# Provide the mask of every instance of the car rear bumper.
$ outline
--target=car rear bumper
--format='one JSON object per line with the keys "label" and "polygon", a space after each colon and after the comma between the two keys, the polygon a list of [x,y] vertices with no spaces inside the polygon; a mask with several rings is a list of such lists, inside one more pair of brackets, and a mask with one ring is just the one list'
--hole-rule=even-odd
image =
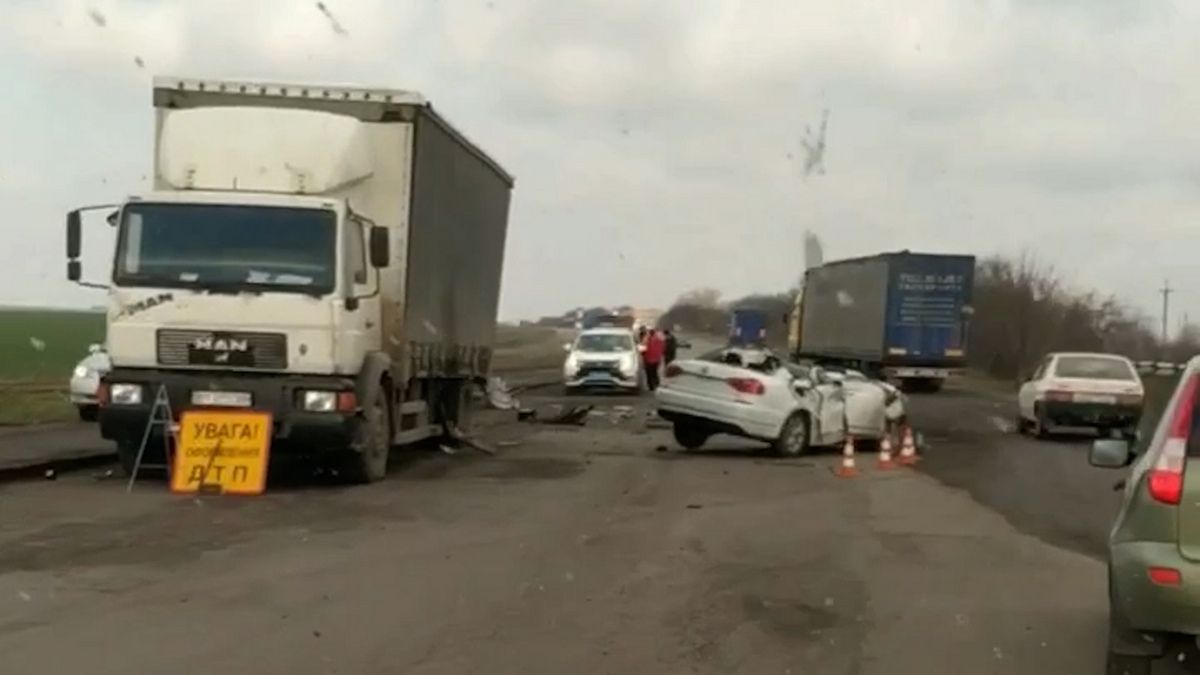
{"label": "car rear bumper", "polygon": [[1134,406],[1099,403],[1084,403],[1060,401],[1043,401],[1042,405],[1045,416],[1051,424],[1063,426],[1126,427],[1135,427],[1140,419],[1141,407]]}
{"label": "car rear bumper", "polygon": [[661,387],[655,393],[659,416],[671,421],[684,417],[711,421],[733,433],[762,440],[773,440],[780,434],[780,424],[770,413],[745,404],[727,403],[693,395],[666,387]]}
{"label": "car rear bumper", "polygon": [[[1115,609],[1131,628],[1141,631],[1167,632],[1200,635],[1200,563],[1191,561],[1183,557],[1175,543],[1129,542],[1111,546],[1110,558],[1113,592],[1111,600]],[[1152,566],[1179,570],[1182,580],[1179,586],[1161,586],[1150,579],[1149,570]]]}

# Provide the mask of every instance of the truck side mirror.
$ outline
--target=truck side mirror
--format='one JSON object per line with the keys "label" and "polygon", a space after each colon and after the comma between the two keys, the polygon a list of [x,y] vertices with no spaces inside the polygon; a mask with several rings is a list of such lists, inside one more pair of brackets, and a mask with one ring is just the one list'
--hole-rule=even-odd
{"label": "truck side mirror", "polygon": [[389,234],[387,228],[380,226],[371,226],[369,234],[369,253],[371,265],[376,268],[384,268],[388,267],[390,260]]}
{"label": "truck side mirror", "polygon": [[78,260],[74,259],[68,261],[67,270],[67,277],[69,281],[78,282],[82,279],[81,268],[81,264]]}
{"label": "truck side mirror", "polygon": [[68,259],[74,260],[81,256],[81,219],[79,210],[74,210],[67,213],[66,236],[67,255]]}

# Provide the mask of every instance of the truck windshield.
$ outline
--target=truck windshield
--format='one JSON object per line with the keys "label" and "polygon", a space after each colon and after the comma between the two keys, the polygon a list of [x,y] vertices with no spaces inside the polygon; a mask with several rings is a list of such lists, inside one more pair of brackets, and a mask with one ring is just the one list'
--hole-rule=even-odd
{"label": "truck windshield", "polygon": [[169,287],[192,287],[213,290],[269,290],[321,295],[332,291],[335,284],[336,213],[323,209],[237,205],[140,203],[125,207],[118,242],[115,282],[119,285],[145,285]]}

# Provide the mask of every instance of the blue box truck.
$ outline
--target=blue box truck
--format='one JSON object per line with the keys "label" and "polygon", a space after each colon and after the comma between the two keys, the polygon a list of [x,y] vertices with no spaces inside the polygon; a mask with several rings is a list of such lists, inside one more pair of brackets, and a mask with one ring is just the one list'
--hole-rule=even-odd
{"label": "blue box truck", "polygon": [[762,346],[766,343],[767,318],[765,312],[756,309],[742,308],[736,308],[731,311],[730,326],[728,341],[728,345],[741,347]]}
{"label": "blue box truck", "polygon": [[937,391],[949,376],[965,367],[975,264],[974,256],[930,254],[903,251],[832,262],[808,270],[790,320],[789,347],[794,358],[861,370],[869,375],[898,381],[909,390]]}

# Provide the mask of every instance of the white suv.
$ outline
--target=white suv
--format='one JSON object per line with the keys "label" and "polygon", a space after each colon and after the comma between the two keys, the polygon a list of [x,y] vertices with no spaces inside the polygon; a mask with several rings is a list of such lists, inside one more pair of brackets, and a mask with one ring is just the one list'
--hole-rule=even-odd
{"label": "white suv", "polygon": [[583,389],[604,389],[636,392],[641,390],[643,373],[639,349],[633,332],[628,328],[589,328],[581,332],[573,342],[563,345],[568,354],[563,367],[564,384],[568,393]]}
{"label": "white suv", "polygon": [[1113,354],[1064,352],[1047,354],[1031,378],[1021,386],[1018,396],[1017,430],[1045,438],[1057,426],[1094,428],[1103,433],[1119,431],[1130,439],[1135,435],[1141,415],[1144,393],[1143,384],[1132,362],[1125,357]]}

